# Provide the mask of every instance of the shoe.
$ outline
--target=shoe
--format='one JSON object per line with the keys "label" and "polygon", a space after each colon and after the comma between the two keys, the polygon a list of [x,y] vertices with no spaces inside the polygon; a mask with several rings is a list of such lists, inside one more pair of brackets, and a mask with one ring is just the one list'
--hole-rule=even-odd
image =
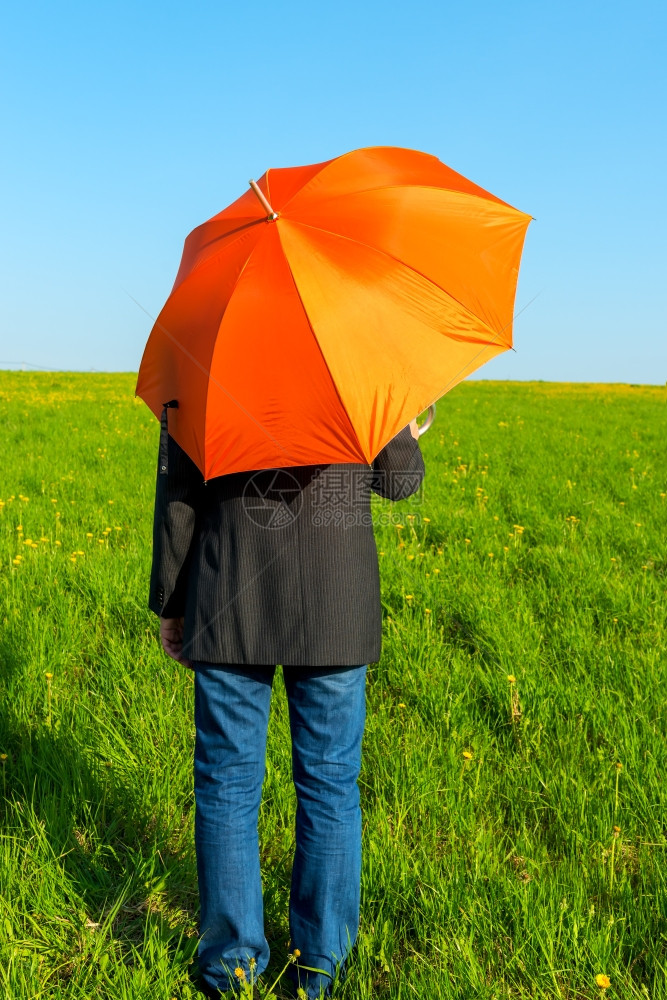
{"label": "shoe", "polygon": [[[238,994],[233,991],[222,991],[212,987],[208,984],[202,981],[196,984],[196,988],[210,1000],[237,1000]],[[254,996],[258,997],[259,996],[256,992]]]}
{"label": "shoe", "polygon": [[211,1000],[234,1000],[235,996],[232,991],[223,991],[208,984],[199,973],[198,967],[195,960],[190,966],[188,970],[188,976],[191,983],[197,991]]}
{"label": "shoe", "polygon": [[[238,993],[232,990],[222,991],[211,986],[202,979],[195,984],[197,989],[206,996],[210,1000],[238,1000]],[[253,989],[253,1000],[260,1000],[260,995],[256,986]]]}

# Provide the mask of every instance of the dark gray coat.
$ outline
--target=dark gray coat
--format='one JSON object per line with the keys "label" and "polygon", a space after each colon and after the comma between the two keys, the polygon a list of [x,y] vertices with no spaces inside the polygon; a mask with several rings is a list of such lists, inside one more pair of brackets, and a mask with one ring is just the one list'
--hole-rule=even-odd
{"label": "dark gray coat", "polygon": [[370,490],[395,501],[417,492],[425,474],[420,447],[407,426],[380,452],[372,465],[332,464],[228,474],[203,483],[203,475],[170,435],[162,434],[156,487],[149,606],[158,616],[185,618],[183,656],[195,662],[314,666],[367,664],[379,660],[381,649],[381,612],[378,558],[371,519]]}

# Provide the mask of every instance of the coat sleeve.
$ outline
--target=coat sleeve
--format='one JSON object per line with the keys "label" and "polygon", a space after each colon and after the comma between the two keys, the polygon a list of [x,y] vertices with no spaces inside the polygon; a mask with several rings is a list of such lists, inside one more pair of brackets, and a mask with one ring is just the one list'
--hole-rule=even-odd
{"label": "coat sleeve", "polygon": [[381,496],[395,501],[403,499],[417,492],[424,478],[425,468],[418,440],[413,437],[409,425],[399,432],[377,455],[372,465],[373,474],[370,487]]}
{"label": "coat sleeve", "polygon": [[194,463],[169,434],[166,444],[167,456],[166,473],[164,469],[164,455],[165,443],[162,435],[158,462],[153,529],[153,548],[148,607],[160,617],[176,618],[182,616],[184,612],[189,558],[194,535],[198,503],[203,487],[203,476]]}

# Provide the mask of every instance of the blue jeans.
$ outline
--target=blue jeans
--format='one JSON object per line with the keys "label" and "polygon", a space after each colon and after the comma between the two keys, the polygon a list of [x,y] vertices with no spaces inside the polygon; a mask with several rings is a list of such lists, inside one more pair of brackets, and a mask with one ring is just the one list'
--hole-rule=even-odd
{"label": "blue jeans", "polygon": [[[361,818],[358,783],[365,716],[365,667],[283,667],[288,702],[292,747],[292,774],[297,796],[296,843],[289,904],[290,948],[300,950],[299,964],[323,970],[329,975],[309,973],[290,967],[293,980],[306,990],[308,997],[319,997],[322,987],[326,993],[338,966],[340,973],[358,932],[361,858]],[[237,966],[249,973],[249,959],[256,959],[255,976],[264,972],[270,957],[264,930],[257,821],[265,768],[266,737],[274,667],[194,663],[196,740],[194,766],[195,836],[201,916],[198,962],[201,975],[208,984],[224,991],[230,988]]]}

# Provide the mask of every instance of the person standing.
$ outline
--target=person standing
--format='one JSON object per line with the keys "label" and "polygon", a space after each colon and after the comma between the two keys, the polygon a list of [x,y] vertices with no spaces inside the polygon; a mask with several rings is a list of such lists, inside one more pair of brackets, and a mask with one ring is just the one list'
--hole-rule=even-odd
{"label": "person standing", "polygon": [[425,477],[416,421],[404,428],[380,452],[371,466],[348,464],[315,465],[229,474],[204,482],[200,471],[167,431],[163,421],[156,487],[149,606],[160,618],[160,636],[165,653],[194,670],[195,751],[194,756],[195,838],[200,906],[199,972],[212,996],[230,989],[241,975],[262,975],[270,958],[264,931],[257,822],[265,767],[266,737],[274,666],[281,664],[289,708],[293,779],[297,795],[296,840],[289,904],[290,947],[301,954],[289,974],[307,997],[329,996],[334,976],[342,973],[358,932],[361,865],[361,816],[358,785],[365,714],[366,665],[380,659],[382,630],[379,571],[370,507],[370,491],[396,501],[416,493]]}

